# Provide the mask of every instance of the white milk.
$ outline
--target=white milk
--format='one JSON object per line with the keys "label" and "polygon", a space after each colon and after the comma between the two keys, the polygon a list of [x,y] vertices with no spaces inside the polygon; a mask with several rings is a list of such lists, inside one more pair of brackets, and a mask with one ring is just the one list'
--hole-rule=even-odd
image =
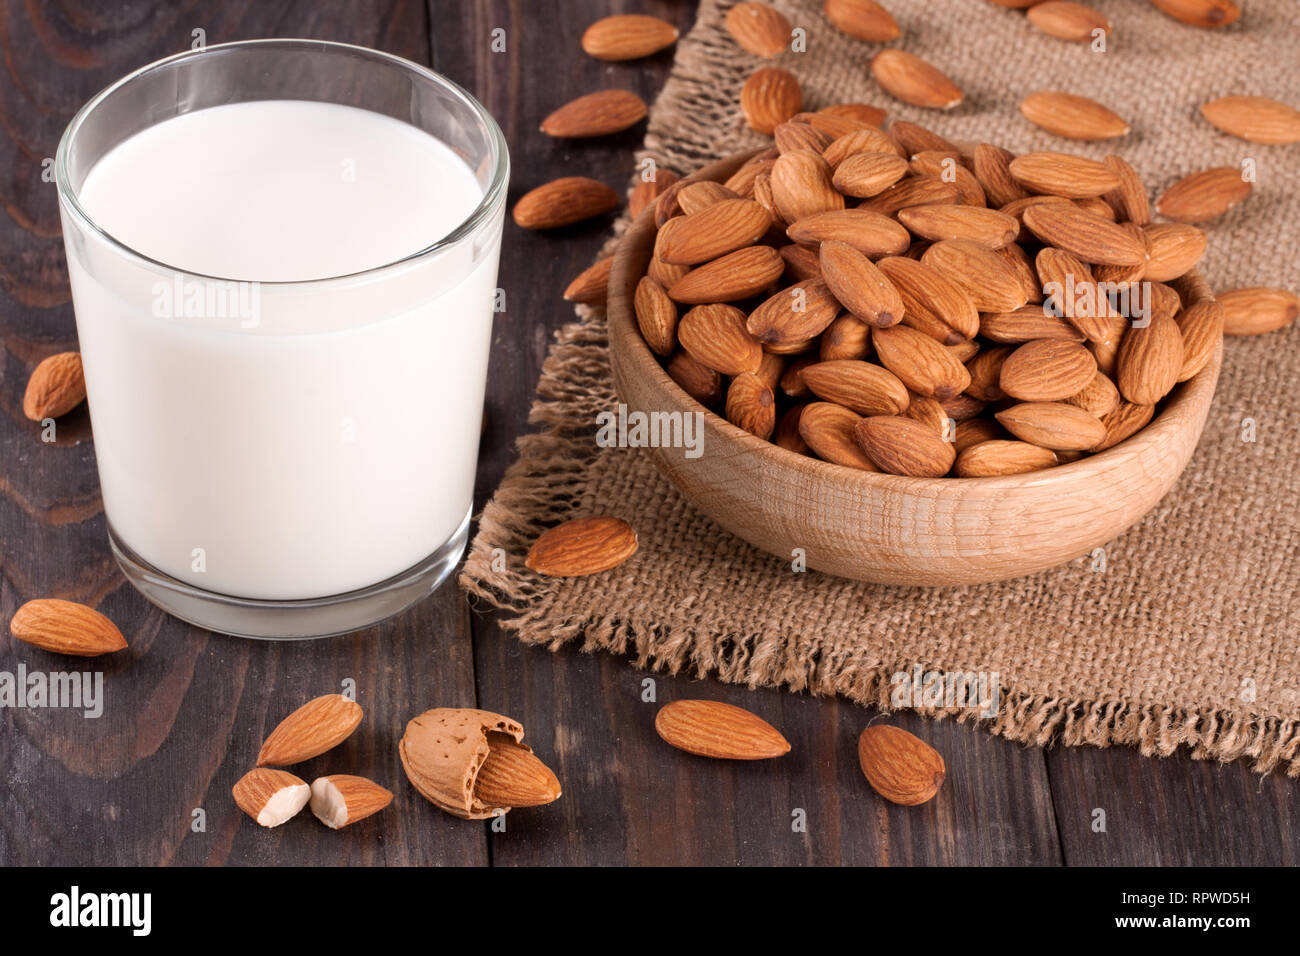
{"label": "white milk", "polygon": [[[95,235],[69,248],[69,264],[106,514],[123,543],[163,572],[205,590],[247,598],[296,599],[333,595],[372,585],[417,564],[456,534],[471,506],[496,279],[499,228],[412,263],[333,283],[299,282],[354,274],[408,257],[450,233],[473,213],[484,195],[470,168],[447,147],[417,128],[378,114],[333,104],[272,101],[220,106],[170,119],[121,143],[92,169],[79,195],[88,214],[107,234],[166,268],[133,262]],[[226,302],[192,294],[203,287],[171,269],[262,283],[231,291]]]}

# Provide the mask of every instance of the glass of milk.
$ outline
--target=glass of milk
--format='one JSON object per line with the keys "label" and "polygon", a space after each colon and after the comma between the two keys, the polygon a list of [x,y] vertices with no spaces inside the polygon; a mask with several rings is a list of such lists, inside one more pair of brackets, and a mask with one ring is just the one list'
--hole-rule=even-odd
{"label": "glass of milk", "polygon": [[465,90],[419,65],[374,50],[317,41],[277,39],[226,44],[175,56],[142,68],[96,96],[73,118],[58,148],[56,169],[67,258],[111,548],[130,581],[153,602],[182,619],[221,632],[268,638],[314,637],[360,629],[391,615],[432,591],[456,565],[466,542],[482,416],[509,159],[499,126]]}

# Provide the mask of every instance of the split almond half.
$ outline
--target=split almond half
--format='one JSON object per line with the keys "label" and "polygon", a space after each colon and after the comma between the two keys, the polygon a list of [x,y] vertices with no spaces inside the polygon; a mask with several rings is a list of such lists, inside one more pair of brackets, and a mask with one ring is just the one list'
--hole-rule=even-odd
{"label": "split almond half", "polygon": [[303,705],[282,720],[267,738],[258,754],[257,766],[284,766],[299,763],[326,752],[346,740],[361,722],[364,712],[357,703],[338,693],[315,698]]}
{"label": "split almond half", "polygon": [[232,795],[237,805],[261,826],[269,828],[279,826],[299,813],[312,797],[312,789],[302,780],[288,771],[259,768],[246,773],[232,788]]}
{"label": "split almond half", "polygon": [[338,829],[348,826],[376,813],[388,806],[394,796],[392,792],[364,777],[342,774],[318,777],[310,786],[310,810],[319,820],[331,829]]}

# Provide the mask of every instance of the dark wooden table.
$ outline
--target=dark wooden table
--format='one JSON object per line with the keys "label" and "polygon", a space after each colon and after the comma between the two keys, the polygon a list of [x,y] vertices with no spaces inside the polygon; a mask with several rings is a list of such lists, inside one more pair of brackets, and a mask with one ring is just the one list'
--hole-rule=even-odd
{"label": "dark wooden table", "polygon": [[[653,12],[689,29],[694,4],[667,0],[514,0],[211,2],[0,2],[0,202],[0,330],[0,622],[33,596],[63,596],[97,605],[121,625],[131,650],[104,662],[107,704],[98,720],[59,710],[0,711],[0,864],[1144,864],[1300,864],[1300,787],[1278,776],[1259,778],[1244,765],[1197,762],[1183,753],[1157,761],[1127,749],[1028,749],[955,722],[927,722],[906,713],[890,719],[932,741],[948,762],[949,780],[938,799],[918,809],[889,806],[868,790],[856,764],[855,739],[873,712],[844,702],[653,676],[659,702],[700,693],[750,707],[776,724],[798,746],[787,759],[754,765],[707,761],[671,751],[652,732],[653,705],[642,701],[643,674],[616,657],[524,648],[450,585],[401,617],[353,637],[300,644],[252,643],[187,626],[152,607],[126,584],[109,555],[85,408],[61,422],[59,443],[46,446],[20,411],[26,377],[41,356],[76,346],[54,186],[41,175],[67,121],[87,97],[134,67],[189,46],[194,28],[205,29],[208,43],[269,36],[313,37],[374,46],[430,65],[471,90],[499,120],[512,147],[513,196],[557,175],[587,174],[624,188],[640,130],[588,144],[553,142],[536,131],[541,116],[574,96],[607,86],[630,87],[651,101],[670,68],[671,53],[631,64],[601,64],[578,53],[578,37],[589,22],[609,12]],[[427,707],[476,705],[516,716],[565,786],[558,804],[511,812],[505,833],[448,817],[424,802],[403,777],[395,746],[407,719]],[[507,223],[501,277],[510,311],[497,318],[478,491],[480,507],[510,464],[552,331],[572,317],[559,293],[600,247],[609,223],[595,223],[558,237],[527,234]],[[233,806],[229,788],[252,764],[260,742],[280,718],[311,696],[335,691],[353,677],[367,718],[345,746],[298,769],[303,777],[342,771],[366,774],[397,791],[393,808],[347,831],[330,832],[305,815],[274,831],[258,829]],[[67,662],[14,641],[0,636],[0,669],[67,670]],[[507,30],[507,52],[491,53],[491,30]],[[806,833],[791,827],[799,809],[806,815]]]}

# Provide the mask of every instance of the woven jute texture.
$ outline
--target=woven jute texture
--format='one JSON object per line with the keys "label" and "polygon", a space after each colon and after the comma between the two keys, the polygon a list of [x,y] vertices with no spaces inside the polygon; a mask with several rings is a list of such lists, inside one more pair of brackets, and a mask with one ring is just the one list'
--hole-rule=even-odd
{"label": "woven jute texture", "polygon": [[[466,590],[505,610],[505,625],[527,642],[556,648],[567,643],[629,656],[639,666],[818,694],[838,694],[862,703],[891,707],[892,675],[915,670],[996,674],[1001,694],[991,717],[936,700],[914,709],[978,721],[996,734],[1041,745],[1134,745],[1147,755],[1165,755],[1184,745],[1198,758],[1251,759],[1256,770],[1300,775],[1300,330],[1227,342],[1221,382],[1202,441],[1179,484],[1149,516],[1094,557],[1009,583],[944,589],[873,586],[793,569],[722,531],[677,494],[642,451],[595,446],[596,414],[614,407],[603,312],[584,309],[557,337],[543,371],[530,421],[537,430],[520,441],[518,460],[483,513],[460,583]],[[1104,54],[1037,33],[1022,14],[978,0],[886,0],[904,31],[898,44],[943,68],[966,91],[966,103],[948,114],[919,110],[894,101],[875,84],[867,66],[877,47],[843,36],[828,25],[816,0],[775,2],[807,36],[807,53],[785,53],[776,61],[801,77],[807,108],[864,100],[955,139],[996,142],[1014,151],[1063,148],[1099,158],[1112,148],[1134,163],[1154,195],[1189,171],[1254,160],[1258,182],[1250,199],[1210,226],[1210,250],[1200,269],[1216,290],[1258,284],[1300,289],[1300,146],[1257,146],[1223,135],[1199,117],[1198,104],[1226,94],[1260,94],[1300,104],[1300,71],[1295,71],[1294,0],[1247,0],[1241,21],[1220,32],[1187,27],[1134,0],[1094,0],[1115,26]],[[741,83],[762,62],[739,49],[722,26],[727,3],[703,0],[696,27],[679,41],[672,75],[652,110],[643,154],[680,173],[764,141],[744,126],[737,107]],[[580,579],[547,579],[527,571],[522,559],[538,533],[561,520],[592,513],[624,516],[640,533],[640,553],[613,572]],[[1105,103],[1129,120],[1133,133],[1115,144],[1073,144],[1031,127],[1015,109],[1022,96],[1036,89],[1073,91]]]}

